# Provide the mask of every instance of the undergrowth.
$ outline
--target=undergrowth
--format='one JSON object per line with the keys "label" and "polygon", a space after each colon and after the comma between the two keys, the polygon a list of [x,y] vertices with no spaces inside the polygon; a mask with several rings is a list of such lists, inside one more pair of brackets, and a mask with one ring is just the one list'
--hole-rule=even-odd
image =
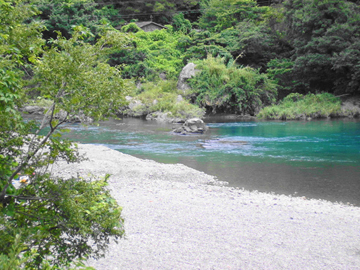
{"label": "undergrowth", "polygon": [[145,110],[149,113],[156,112],[170,112],[174,117],[178,117],[186,119],[196,117],[204,117],[205,111],[194,104],[190,104],[187,100],[182,97],[176,87],[177,82],[174,80],[168,80],[170,81],[149,82],[142,84],[140,88],[136,90],[137,94],[134,98],[141,101],[143,103],[143,107],[139,109]]}

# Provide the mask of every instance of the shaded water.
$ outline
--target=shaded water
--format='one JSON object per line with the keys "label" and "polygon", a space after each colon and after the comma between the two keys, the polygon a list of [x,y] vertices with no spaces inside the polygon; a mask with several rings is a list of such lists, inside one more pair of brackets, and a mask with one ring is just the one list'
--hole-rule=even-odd
{"label": "shaded water", "polygon": [[171,133],[172,125],[146,121],[138,119],[124,119],[122,120],[113,120],[103,123],[98,127],[83,127],[79,125],[66,125],[72,131],[65,136],[81,143],[102,144],[128,154],[165,163],[182,163],[188,166],[218,177],[219,180],[226,181],[232,186],[261,191],[323,199],[334,201],[348,202],[360,206],[360,122],[348,120],[331,120],[303,122],[299,121],[281,122],[258,121],[248,122],[226,122],[222,119],[218,120],[210,119],[208,124],[210,128],[208,133],[201,135],[182,136]]}

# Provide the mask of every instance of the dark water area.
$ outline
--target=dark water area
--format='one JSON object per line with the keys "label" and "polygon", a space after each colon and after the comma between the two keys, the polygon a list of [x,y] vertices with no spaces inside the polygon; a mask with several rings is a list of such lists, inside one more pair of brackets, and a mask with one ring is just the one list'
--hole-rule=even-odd
{"label": "dark water area", "polygon": [[282,194],[349,203],[360,206],[360,121],[352,120],[290,121],[286,122],[266,121],[250,121],[236,122],[218,118],[207,119],[209,130],[206,134],[185,136],[175,134],[171,132],[173,125],[130,118],[121,120],[113,120],[102,123],[98,127],[92,126],[86,127],[76,124],[69,124],[65,126],[71,130],[65,136],[80,143],[100,144],[130,155],[153,160],[164,163],[181,163],[214,176],[220,180],[229,182],[230,186],[278,194]]}

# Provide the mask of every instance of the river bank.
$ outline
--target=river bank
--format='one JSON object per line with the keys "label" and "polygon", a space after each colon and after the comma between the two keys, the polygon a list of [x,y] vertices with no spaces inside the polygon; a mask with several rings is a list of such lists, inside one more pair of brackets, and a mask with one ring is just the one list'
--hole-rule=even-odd
{"label": "river bank", "polygon": [[180,164],[161,164],[153,161],[139,159],[102,146],[90,145],[79,145],[80,153],[86,154],[90,160],[77,164],[61,163],[53,168],[53,172],[64,177],[80,173],[85,176],[89,173],[96,175],[112,174],[109,180],[109,186],[113,195],[124,208],[123,213],[125,220],[126,238],[110,244],[109,253],[105,258],[97,261],[89,260],[88,264],[100,270],[105,269],[360,269],[360,208],[348,205],[336,204],[324,201],[254,192],[228,187],[213,177]]}

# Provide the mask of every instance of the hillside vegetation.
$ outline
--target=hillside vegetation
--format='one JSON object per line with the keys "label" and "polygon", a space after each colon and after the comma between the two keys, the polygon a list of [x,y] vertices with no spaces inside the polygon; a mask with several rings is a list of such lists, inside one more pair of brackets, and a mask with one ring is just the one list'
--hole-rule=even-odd
{"label": "hillside vegetation", "polygon": [[[65,37],[70,37],[75,24],[85,26],[92,34],[86,38],[87,42],[94,43],[101,34],[115,27],[125,34],[130,43],[110,55],[108,63],[119,68],[125,81],[131,81],[128,94],[136,98],[140,91],[134,85],[151,83],[157,85],[161,74],[174,85],[182,68],[189,62],[197,63],[200,71],[192,83],[193,90],[191,95],[185,96],[187,101],[205,109],[209,113],[232,113],[256,115],[264,106],[274,104],[291,93],[308,94],[330,93],[336,96],[345,94],[354,95],[359,94],[360,69],[359,60],[360,19],[359,5],[352,1],[322,0],[293,0],[273,1],[271,6],[260,6],[254,0],[184,0],[180,1],[168,0],[144,2],[137,2],[136,6],[129,2],[77,0],[66,2],[55,0],[36,0],[33,6],[42,12],[33,20],[42,20],[46,27],[43,32],[44,38],[48,40],[55,38],[59,32]],[[212,57],[220,59],[224,66],[221,77],[217,77],[218,82],[214,84],[213,72],[209,72],[201,62]],[[134,22],[151,20],[166,25],[166,29],[149,32],[142,31]],[[172,111],[174,100],[172,96],[167,99],[161,94],[161,104],[155,107],[150,104],[157,98],[145,105],[149,108]],[[244,81],[240,83],[237,74],[245,74],[257,79]],[[172,94],[179,94],[175,86]],[[148,91],[144,85],[141,91]]]}
{"label": "hillside vegetation", "polygon": [[[90,257],[99,258],[105,254],[109,241],[124,236],[124,230],[121,209],[106,187],[108,175],[96,180],[80,174],[69,179],[54,177],[49,167],[60,159],[72,164],[81,160],[76,145],[61,138],[60,130],[63,123],[75,119],[98,121],[128,113],[131,105],[139,116],[155,113],[166,114],[179,118],[203,117],[204,113],[227,113],[252,115],[270,119],[305,119],[321,117],[356,116],[360,114],[352,104],[341,110],[339,97],[354,97],[360,94],[360,8],[357,1],[335,0],[274,0],[272,6],[259,6],[255,0],[167,0],[151,1],[89,0],[0,0],[0,243],[0,269],[88,269],[81,262]],[[19,110],[30,104],[47,105],[41,122],[25,121]],[[195,75],[187,81],[191,89],[177,90],[177,81],[182,68],[189,63],[196,64]],[[165,25],[165,29],[145,32],[134,22],[150,20]]]}

